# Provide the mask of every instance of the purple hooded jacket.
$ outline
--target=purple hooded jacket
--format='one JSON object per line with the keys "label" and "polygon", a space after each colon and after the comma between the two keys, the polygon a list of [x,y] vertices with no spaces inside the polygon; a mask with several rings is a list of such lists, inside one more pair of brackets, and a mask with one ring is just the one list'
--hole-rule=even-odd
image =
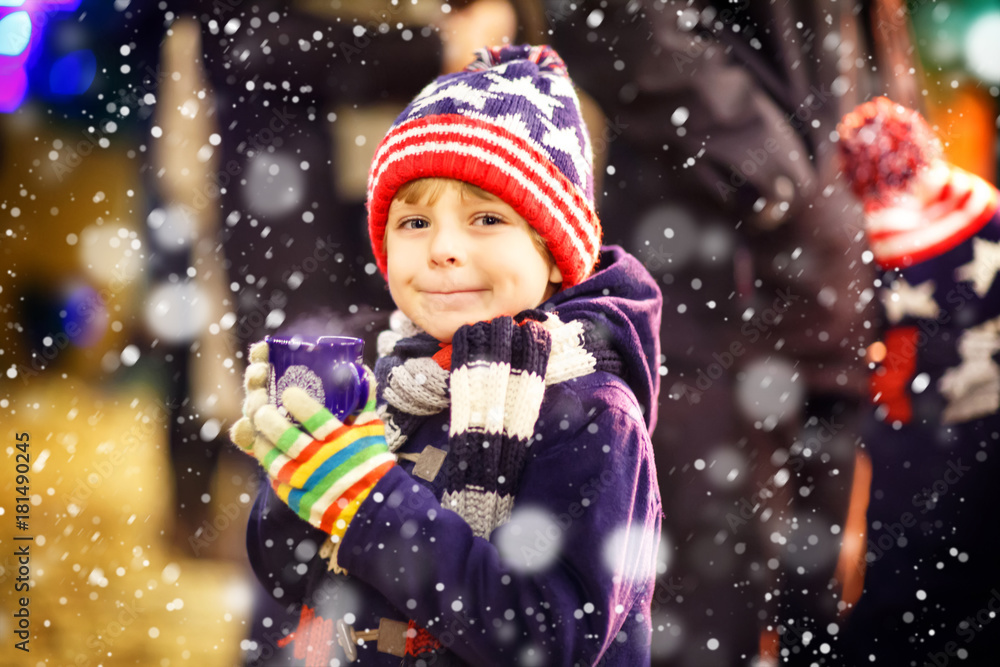
{"label": "purple hooded jacket", "polygon": [[[644,267],[619,247],[604,247],[597,272],[584,282],[558,293],[540,307],[567,321],[583,313],[596,314],[610,333],[624,366],[623,378],[602,371],[547,387],[513,510],[525,519],[516,531],[495,530],[488,540],[478,537],[461,517],[440,505],[441,487],[410,474],[413,463],[403,460],[382,479],[358,511],[344,537],[338,560],[350,575],[333,575],[315,552],[326,536],[296,516],[264,485],[249,522],[248,549],[256,576],[280,604],[307,605],[324,619],[344,619],[358,631],[377,627],[382,616],[424,627],[449,650],[434,665],[649,665],[650,611],[660,533],[661,509],[649,432],[654,427],[659,381],[660,291]],[[448,411],[428,418],[402,446],[402,452],[420,452],[428,444],[447,449]],[[378,651],[371,640],[357,649],[357,665],[399,666],[400,658]],[[504,552],[514,549],[541,566],[513,568]],[[345,659],[338,646],[330,655]]]}

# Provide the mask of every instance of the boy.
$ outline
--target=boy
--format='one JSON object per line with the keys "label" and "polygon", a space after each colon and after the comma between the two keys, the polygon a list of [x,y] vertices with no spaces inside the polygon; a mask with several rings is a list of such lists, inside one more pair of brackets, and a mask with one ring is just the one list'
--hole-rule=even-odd
{"label": "boy", "polygon": [[292,388],[282,395],[287,409],[312,432],[296,429],[266,402],[266,345],[252,347],[245,418],[233,430],[234,441],[260,459],[277,494],[265,486],[251,520],[247,543],[255,572],[277,600],[301,611],[294,652],[310,664],[327,665],[336,650],[364,665],[467,665],[647,665],[661,511],[649,438],[657,410],[660,292],[642,265],[618,248],[599,248],[600,224],[593,207],[591,151],[575,95],[562,62],[550,48],[521,46],[487,50],[463,72],[441,77],[424,89],[397,120],[376,152],[369,178],[369,229],[377,262],[399,311],[379,340],[378,401],[342,425],[303,392]]}

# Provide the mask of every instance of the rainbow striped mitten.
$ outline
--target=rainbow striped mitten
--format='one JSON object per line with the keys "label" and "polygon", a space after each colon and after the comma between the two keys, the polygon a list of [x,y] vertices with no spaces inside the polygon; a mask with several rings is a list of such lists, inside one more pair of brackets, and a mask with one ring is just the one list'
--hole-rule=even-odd
{"label": "rainbow striped mitten", "polygon": [[258,435],[253,445],[253,454],[264,467],[278,496],[304,520],[330,534],[332,543],[339,543],[358,508],[381,477],[395,465],[395,457],[388,449],[384,435],[384,426],[375,413],[376,382],[369,371],[369,396],[363,410],[343,423],[299,387],[289,387],[282,395],[283,404],[290,414],[304,426],[300,430],[281,415],[277,408],[269,404],[259,407],[250,418]]}

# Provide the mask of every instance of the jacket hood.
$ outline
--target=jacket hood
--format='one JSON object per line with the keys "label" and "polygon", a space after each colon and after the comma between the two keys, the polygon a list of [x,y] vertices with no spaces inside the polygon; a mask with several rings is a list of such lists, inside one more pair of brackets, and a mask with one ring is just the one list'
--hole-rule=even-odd
{"label": "jacket hood", "polygon": [[623,363],[623,378],[635,394],[642,408],[647,428],[652,433],[656,423],[660,377],[660,345],[659,341],[662,309],[662,294],[654,279],[638,260],[618,246],[603,246],[599,255],[597,269],[589,278],[574,286],[558,292],[542,305],[543,310],[555,311],[563,321],[581,317],[588,317],[604,326]]}

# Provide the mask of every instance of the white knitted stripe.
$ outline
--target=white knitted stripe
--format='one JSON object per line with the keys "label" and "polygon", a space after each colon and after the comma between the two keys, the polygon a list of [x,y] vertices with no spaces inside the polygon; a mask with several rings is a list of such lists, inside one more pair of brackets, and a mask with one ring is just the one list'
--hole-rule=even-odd
{"label": "white knitted stripe", "polygon": [[526,441],[530,440],[534,432],[534,427],[538,419],[545,389],[545,379],[533,372],[518,369],[513,371],[508,381],[508,387],[504,412],[504,429],[508,437]]}
{"label": "white knitted stripe", "polygon": [[509,437],[527,441],[533,434],[544,395],[545,381],[537,374],[519,369],[511,370],[508,364],[477,362],[455,370],[451,377],[452,410],[451,417],[451,435],[459,435],[469,431],[492,433],[502,433]]}
{"label": "white knitted stripe", "polygon": [[[949,211],[930,223],[923,219],[920,225],[910,231],[898,232],[870,241],[870,247],[877,261],[882,264],[893,263],[909,255],[945,242],[951,237],[968,232],[970,227],[985,223],[984,217],[991,207],[996,207],[996,198],[992,186],[977,178],[972,181],[970,195],[964,205]],[[879,213],[868,215],[877,228]]]}
{"label": "white knitted stripe", "polygon": [[377,354],[379,358],[389,356],[392,352],[397,342],[403,338],[402,334],[389,330],[385,330],[380,332],[377,338]]}
{"label": "white knitted stripe", "polygon": [[267,471],[268,475],[273,479],[277,479],[280,472],[283,467],[293,460],[293,459],[282,453],[277,455],[271,463]]}
{"label": "white knitted stripe", "polygon": [[318,439],[322,439],[322,437],[314,437],[303,432],[301,436],[298,436],[286,452],[289,457],[293,459],[297,459],[303,450]]}
{"label": "white knitted stripe", "polygon": [[514,499],[511,495],[500,495],[495,492],[487,492],[480,487],[471,486],[459,491],[444,493],[441,500],[442,506],[459,514],[470,526],[476,536],[488,539],[493,530],[508,522],[510,518]]}
{"label": "white knitted stripe", "polygon": [[[293,428],[291,423],[279,414],[273,406],[264,406],[255,413],[255,427],[264,434],[270,441],[277,443],[281,436]],[[292,459],[297,458],[302,451],[314,442],[314,438],[299,428],[297,436],[287,448],[282,450],[283,454]],[[278,457],[272,463],[270,472],[275,472],[274,468],[283,457]]]}
{"label": "white knitted stripe", "polygon": [[542,325],[549,331],[551,338],[551,348],[545,376],[545,385],[557,384],[578,377],[588,375],[596,369],[596,358],[585,348],[583,339],[584,331],[582,321],[576,320],[566,323],[561,322],[553,313]]}
{"label": "white knitted stripe", "polygon": [[[599,239],[594,225],[588,224],[589,212],[581,209],[566,190],[564,183],[576,190],[582,200],[586,200],[579,188],[568,179],[561,183],[549,175],[544,165],[533,155],[490,129],[470,125],[438,124],[409,128],[404,124],[387,137],[373,161],[369,179],[369,200],[389,165],[403,157],[408,157],[434,151],[446,151],[478,157],[515,179],[530,191],[551,210],[564,229],[572,230],[570,236],[581,255],[590,259],[599,246]],[[484,142],[495,144],[518,158],[524,166],[524,170],[515,168],[495,155],[468,143],[469,139],[478,139]],[[442,140],[421,144],[413,144],[397,150],[396,145],[424,134],[457,135],[455,139],[442,144]],[[580,224],[576,227],[569,223],[550,196],[555,196],[568,210],[572,211]],[[583,241],[593,250],[586,253],[582,246]],[[536,179],[545,185],[544,193],[536,184]]]}
{"label": "white knitted stripe", "polygon": [[390,355],[398,341],[404,338],[408,338],[423,332],[400,310],[396,309],[390,314],[389,323],[390,328],[379,333],[377,340],[377,352],[379,358]]}
{"label": "white knitted stripe", "polygon": [[[308,435],[304,432],[296,438],[291,447],[289,447],[287,453],[290,459],[297,459],[304,449],[318,440],[321,440],[330,434],[329,431],[321,436],[316,436]],[[296,427],[297,428],[302,429],[301,425]]]}
{"label": "white knitted stripe", "polygon": [[511,371],[509,363],[477,361],[453,370],[451,374],[450,392],[452,401],[450,435],[454,436],[470,430],[482,430],[492,433],[500,433],[503,428],[503,414]]}

